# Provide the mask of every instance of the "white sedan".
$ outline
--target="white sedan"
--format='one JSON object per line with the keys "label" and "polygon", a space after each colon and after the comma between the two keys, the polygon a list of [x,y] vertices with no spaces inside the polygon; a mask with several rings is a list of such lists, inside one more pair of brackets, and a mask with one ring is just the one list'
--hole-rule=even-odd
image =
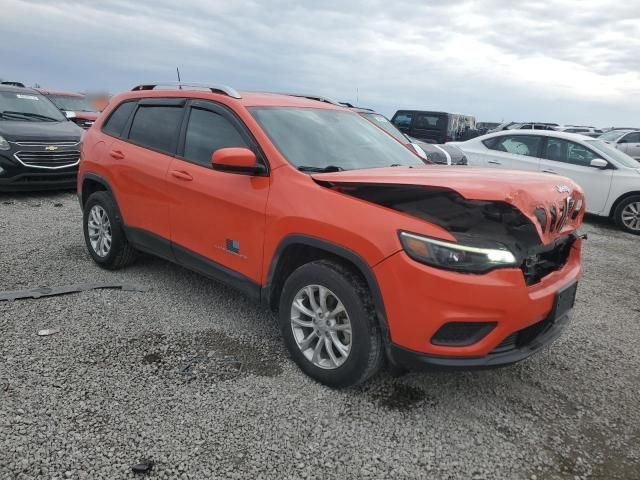
{"label": "white sedan", "polygon": [[621,151],[600,140],[581,135],[555,131],[537,130],[507,130],[474,138],[468,141],[455,143],[467,156],[469,165],[544,172],[569,177],[580,185],[585,193],[587,212],[597,215],[612,217],[621,228],[631,233],[640,235],[640,163]]}

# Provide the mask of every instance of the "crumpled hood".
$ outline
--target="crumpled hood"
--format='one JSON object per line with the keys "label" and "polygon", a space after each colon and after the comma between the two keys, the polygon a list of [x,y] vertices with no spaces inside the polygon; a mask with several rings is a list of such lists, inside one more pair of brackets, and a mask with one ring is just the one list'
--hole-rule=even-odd
{"label": "crumpled hood", "polygon": [[[505,202],[520,210],[535,226],[543,243],[551,243],[556,239],[577,229],[581,223],[584,215],[584,206],[574,219],[572,214],[581,201],[584,205],[584,196],[580,187],[569,178],[542,173],[493,169],[478,167],[423,166],[425,167],[392,167],[313,174],[312,178],[319,182],[327,182],[331,184],[345,184],[396,185],[421,186],[453,191],[468,200],[475,200]],[[545,210],[547,221],[544,229],[534,211],[541,208]],[[550,220],[556,215],[555,228],[549,228]],[[561,226],[560,221],[565,215],[566,219]]]}
{"label": "crumpled hood", "polygon": [[9,141],[79,141],[82,134],[83,130],[74,123],[70,121],[52,122],[9,121],[3,119],[0,123],[0,135]]}

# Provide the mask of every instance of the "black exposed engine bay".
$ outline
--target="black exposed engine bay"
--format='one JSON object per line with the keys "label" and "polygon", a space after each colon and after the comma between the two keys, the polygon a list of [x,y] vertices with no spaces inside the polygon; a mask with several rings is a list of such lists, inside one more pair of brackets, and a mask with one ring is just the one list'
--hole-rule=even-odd
{"label": "black exposed engine bay", "polygon": [[494,247],[498,244],[508,248],[517,258],[528,285],[535,284],[548,274],[561,268],[566,262],[577,235],[573,234],[558,238],[553,244],[543,245],[533,223],[517,208],[505,202],[474,200],[467,200],[453,190],[420,186],[401,185],[347,184],[340,183],[327,186],[342,193],[414,216],[446,229],[462,243],[478,247]]}

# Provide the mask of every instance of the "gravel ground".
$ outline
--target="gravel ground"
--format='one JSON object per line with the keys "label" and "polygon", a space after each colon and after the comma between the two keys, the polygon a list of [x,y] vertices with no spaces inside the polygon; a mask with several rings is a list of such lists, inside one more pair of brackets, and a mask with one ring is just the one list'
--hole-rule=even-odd
{"label": "gravel ground", "polygon": [[[72,193],[0,195],[0,290],[71,284],[81,281],[122,281],[150,288],[147,292],[97,290],[56,297],[0,303],[0,478],[109,479],[136,478],[130,467],[146,458],[156,463],[146,478],[287,478],[640,479],[640,271],[637,267],[640,239],[616,230],[601,220],[592,219],[582,228],[590,237],[585,246],[584,277],[579,290],[576,315],[562,338],[547,350],[523,363],[493,371],[412,373],[396,379],[384,373],[363,387],[335,392],[308,379],[289,361],[270,313],[230,289],[163,261],[146,256],[125,271],[107,272],[95,266],[84,249],[78,200]],[[42,328],[60,328],[58,335],[36,336]]]}

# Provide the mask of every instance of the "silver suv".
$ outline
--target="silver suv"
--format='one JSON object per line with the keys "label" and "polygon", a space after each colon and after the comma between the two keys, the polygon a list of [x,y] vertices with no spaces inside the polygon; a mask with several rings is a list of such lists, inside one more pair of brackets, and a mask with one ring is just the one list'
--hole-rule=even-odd
{"label": "silver suv", "polygon": [[598,137],[599,139],[611,144],[611,145],[624,152],[628,155],[639,161],[640,161],[640,130],[633,130],[611,130]]}

